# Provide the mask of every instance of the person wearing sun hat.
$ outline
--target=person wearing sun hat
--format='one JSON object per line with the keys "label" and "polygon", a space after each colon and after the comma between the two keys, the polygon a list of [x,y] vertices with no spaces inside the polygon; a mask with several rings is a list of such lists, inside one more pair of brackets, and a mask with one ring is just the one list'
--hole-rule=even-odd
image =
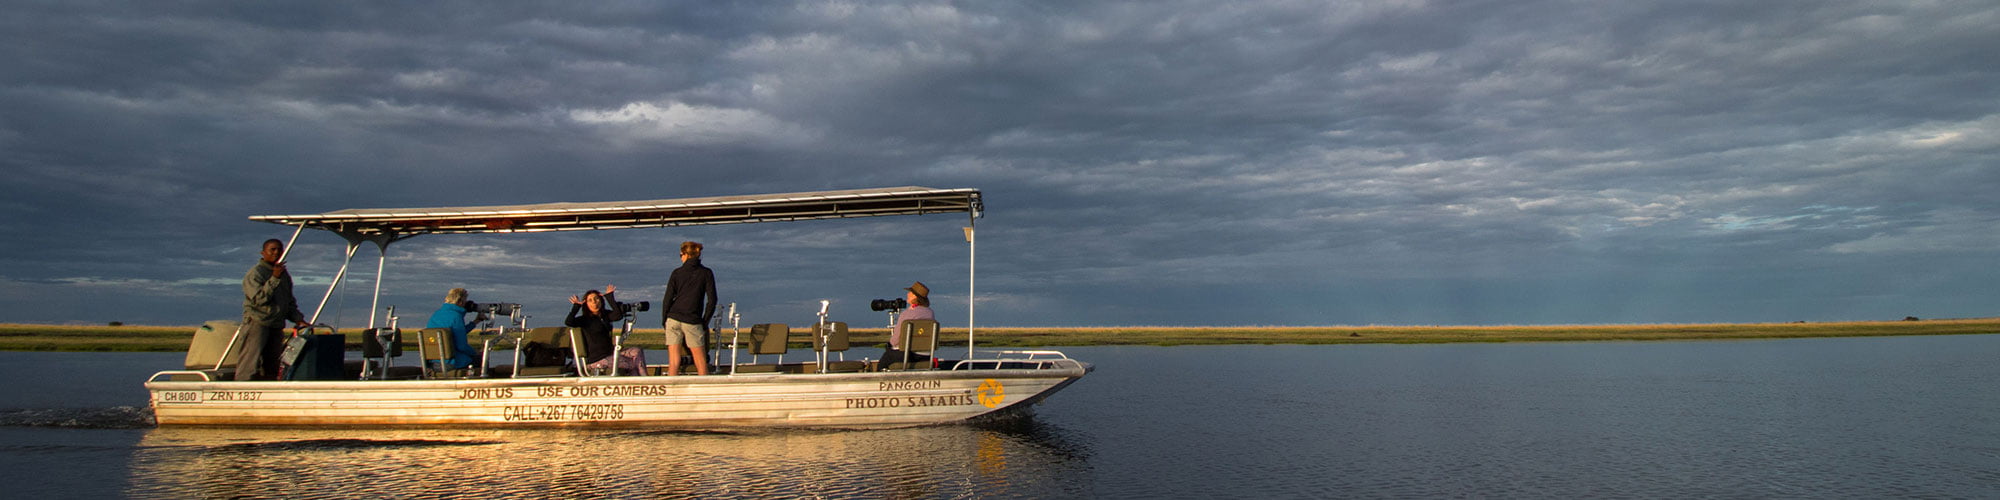
{"label": "person wearing sun hat", "polygon": [[[890,347],[884,354],[883,362],[898,362],[905,361],[905,353],[899,343],[899,336],[894,333],[902,331],[905,322],[911,320],[935,320],[934,311],[929,307],[930,303],[928,296],[929,290],[926,285],[919,281],[906,288],[906,297],[909,307],[900,313],[890,335]],[[912,359],[907,361],[921,361]]]}

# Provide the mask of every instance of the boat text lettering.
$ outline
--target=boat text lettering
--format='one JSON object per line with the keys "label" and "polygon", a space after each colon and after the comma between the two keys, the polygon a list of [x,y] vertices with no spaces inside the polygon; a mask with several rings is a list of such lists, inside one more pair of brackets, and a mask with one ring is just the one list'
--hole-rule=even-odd
{"label": "boat text lettering", "polygon": [[663,396],[667,395],[667,387],[658,385],[634,385],[630,386],[607,386],[603,388],[602,395],[609,397],[632,396]]}
{"label": "boat text lettering", "polygon": [[207,393],[207,401],[257,401],[261,399],[261,391],[211,391]]}
{"label": "boat text lettering", "polygon": [[511,387],[505,388],[472,388],[464,389],[460,396],[460,399],[507,399],[513,397],[513,391]]}
{"label": "boat text lettering", "polygon": [[881,397],[845,398],[845,404],[847,409],[857,409],[919,407],[973,405],[978,403],[971,391],[955,395],[925,396]]}
{"label": "boat text lettering", "polygon": [[165,403],[197,403],[202,402],[200,391],[168,391],[161,392],[159,401]]}
{"label": "boat text lettering", "polygon": [[537,387],[537,396],[545,398],[558,398],[569,397],[573,398],[592,397],[666,396],[669,391],[668,386],[658,385],[625,385],[623,386],[595,386],[563,387]]}
{"label": "boat text lettering", "polygon": [[623,405],[550,405],[546,406],[503,406],[503,418],[507,421],[550,421],[573,420],[623,420]]}
{"label": "boat text lettering", "polygon": [[879,382],[878,390],[883,391],[900,391],[937,389],[942,388],[942,381],[936,380],[931,380],[927,381],[893,381]]}

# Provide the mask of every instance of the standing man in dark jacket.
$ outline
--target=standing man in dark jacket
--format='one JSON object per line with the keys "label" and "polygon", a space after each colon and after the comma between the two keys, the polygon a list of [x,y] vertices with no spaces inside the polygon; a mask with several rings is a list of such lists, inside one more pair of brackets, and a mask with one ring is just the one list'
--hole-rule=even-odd
{"label": "standing man in dark jacket", "polygon": [[278,380],[281,375],[281,355],[285,344],[283,328],[287,319],[302,328],[305,322],[292,293],[292,281],[281,258],[284,254],[284,243],[276,239],[270,239],[263,243],[259,262],[248,271],[243,279],[244,309],[242,340],[244,344],[237,363],[235,380]]}
{"label": "standing man in dark jacket", "polygon": [[713,272],[702,265],[700,259],[703,245],[688,240],[680,245],[681,266],[672,272],[663,298],[665,339],[668,355],[668,376],[679,375],[681,346],[685,344],[693,359],[699,375],[708,375],[709,368],[704,349],[704,334],[718,302]]}

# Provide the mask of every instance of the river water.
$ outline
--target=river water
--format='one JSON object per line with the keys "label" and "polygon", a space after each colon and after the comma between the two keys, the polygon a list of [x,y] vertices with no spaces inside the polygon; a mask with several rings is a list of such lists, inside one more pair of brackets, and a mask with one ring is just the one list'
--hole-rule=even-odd
{"label": "river water", "polygon": [[1047,400],[1031,417],[987,424],[876,431],[655,432],[626,430],[159,429],[151,427],[140,382],[154,371],[175,367],[179,353],[1,353],[0,474],[11,497],[893,497],[1680,497],[1769,498],[2000,497],[2000,335],[1746,341],[1307,346],[1100,347],[1062,349],[1098,370]]}

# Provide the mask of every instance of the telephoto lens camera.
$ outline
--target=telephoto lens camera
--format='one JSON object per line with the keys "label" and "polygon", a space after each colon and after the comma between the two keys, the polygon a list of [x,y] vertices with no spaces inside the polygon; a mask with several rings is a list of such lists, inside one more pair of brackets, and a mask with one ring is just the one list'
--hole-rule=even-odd
{"label": "telephoto lens camera", "polygon": [[[491,317],[512,316],[520,308],[520,304],[514,303],[494,303],[484,305],[484,312]],[[475,304],[474,310],[477,310],[479,305]]]}
{"label": "telephoto lens camera", "polygon": [[907,300],[903,298],[895,299],[876,299],[871,301],[870,305],[871,311],[900,310],[908,307]]}
{"label": "telephoto lens camera", "polygon": [[646,301],[641,301],[634,303],[621,303],[618,305],[624,315],[630,315],[636,312],[643,312],[648,311],[650,307],[650,303]]}

